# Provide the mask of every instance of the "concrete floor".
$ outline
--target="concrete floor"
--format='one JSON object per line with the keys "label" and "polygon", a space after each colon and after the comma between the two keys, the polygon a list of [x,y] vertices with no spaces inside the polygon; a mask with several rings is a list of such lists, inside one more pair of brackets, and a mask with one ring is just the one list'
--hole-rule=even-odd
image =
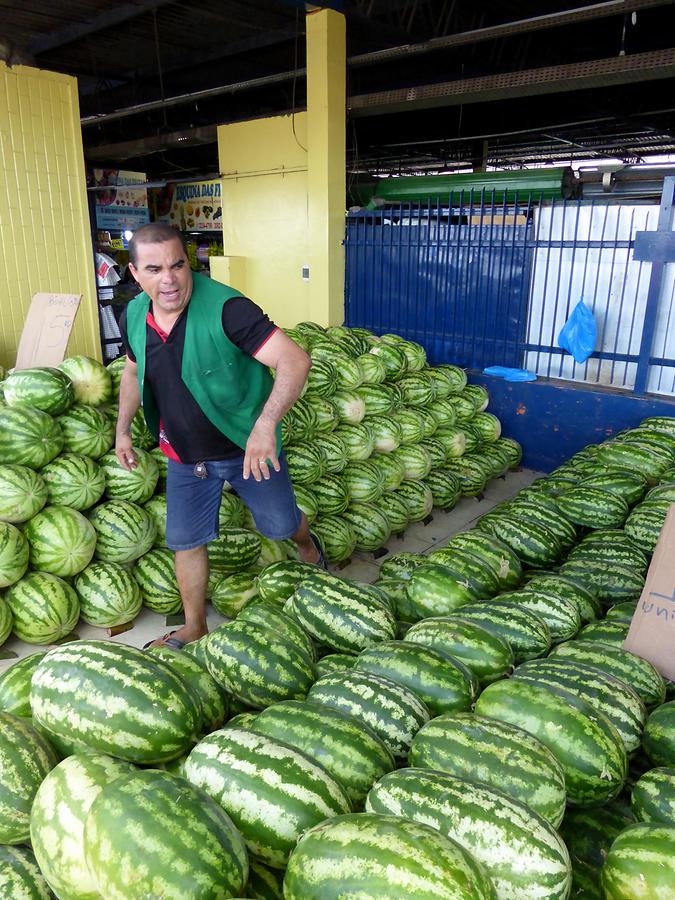
{"label": "concrete floor", "polygon": [[[402,536],[393,538],[387,543],[387,553],[377,557],[371,553],[355,553],[349,563],[341,567],[332,567],[336,574],[355,581],[372,582],[377,578],[380,564],[387,556],[404,551],[427,553],[442,546],[457,532],[471,528],[477,519],[500,502],[513,496],[542,474],[528,469],[522,469],[489,483],[481,500],[473,498],[463,498],[455,508],[447,512],[435,509],[428,524],[418,523],[410,526]],[[143,607],[130,630],[113,637],[108,637],[106,630],[87,625],[83,622],[78,623],[75,634],[82,639],[107,639],[139,647],[148,641],[171,630],[166,624],[165,618]],[[0,674],[16,660],[45,648],[29,645],[12,636],[0,649],[0,655],[12,654],[11,658],[0,658]],[[209,606],[208,624],[212,630],[224,621],[223,617]]]}

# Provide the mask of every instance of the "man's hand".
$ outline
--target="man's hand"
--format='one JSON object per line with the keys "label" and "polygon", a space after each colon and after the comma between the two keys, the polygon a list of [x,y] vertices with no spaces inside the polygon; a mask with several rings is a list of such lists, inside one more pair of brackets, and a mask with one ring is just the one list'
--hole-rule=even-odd
{"label": "man's hand", "polygon": [[280,471],[280,465],[276,453],[276,441],[275,426],[259,419],[249,435],[246,446],[243,467],[243,477],[246,481],[252,473],[255,481],[269,480],[270,476],[269,464],[270,462],[276,472]]}
{"label": "man's hand", "polygon": [[137,457],[133,449],[130,433],[117,434],[115,450],[116,455],[121,465],[126,469],[130,471],[137,467],[138,462]]}

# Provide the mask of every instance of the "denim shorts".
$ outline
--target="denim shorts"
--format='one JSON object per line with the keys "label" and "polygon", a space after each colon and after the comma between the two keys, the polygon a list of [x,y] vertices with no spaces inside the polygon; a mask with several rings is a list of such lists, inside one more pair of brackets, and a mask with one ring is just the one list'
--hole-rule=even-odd
{"label": "denim shorts", "polygon": [[290,538],[299,528],[302,514],[296,503],[283,452],[279,456],[281,470],[277,473],[270,465],[270,479],[257,482],[251,475],[247,481],[242,478],[244,453],[231,459],[204,462],[207,475],[204,479],[194,474],[195,464],[182,464],[168,459],[166,496],[167,510],[166,544],[171,550],[187,550],[203,545],[217,538],[219,533],[219,511],[224,481],[228,482],[250,510],[258,530],[267,537],[278,540]]}

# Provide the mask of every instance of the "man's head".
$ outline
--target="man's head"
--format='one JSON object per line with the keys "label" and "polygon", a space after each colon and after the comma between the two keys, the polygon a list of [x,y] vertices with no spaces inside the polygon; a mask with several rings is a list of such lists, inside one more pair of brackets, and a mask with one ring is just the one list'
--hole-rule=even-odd
{"label": "man's head", "polygon": [[129,268],[134,278],[151,299],[155,307],[166,313],[176,313],[182,311],[189,301],[192,290],[192,275],[180,232],[167,225],[157,223],[143,226],[135,232],[129,243]]}

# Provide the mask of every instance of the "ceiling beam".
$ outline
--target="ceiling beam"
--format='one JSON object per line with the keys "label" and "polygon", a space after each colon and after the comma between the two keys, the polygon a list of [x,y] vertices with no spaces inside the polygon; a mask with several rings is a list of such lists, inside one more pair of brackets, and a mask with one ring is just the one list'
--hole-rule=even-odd
{"label": "ceiling beam", "polygon": [[352,96],[347,102],[352,116],[371,116],[438,107],[461,105],[580,90],[599,87],[670,78],[675,76],[675,48],[594,60],[586,62],[553,66],[417,86]]}
{"label": "ceiling beam", "polygon": [[113,161],[119,161],[148,155],[166,150],[208,144],[217,143],[217,125],[205,126],[121,142],[90,147],[85,148],[85,157],[88,162]]}
{"label": "ceiling beam", "polygon": [[38,55],[78,40],[88,35],[122,24],[122,23],[168,4],[177,0],[130,0],[132,1],[112,8],[92,18],[76,23],[69,24],[43,35],[32,42],[27,48],[28,52],[34,55]]}

